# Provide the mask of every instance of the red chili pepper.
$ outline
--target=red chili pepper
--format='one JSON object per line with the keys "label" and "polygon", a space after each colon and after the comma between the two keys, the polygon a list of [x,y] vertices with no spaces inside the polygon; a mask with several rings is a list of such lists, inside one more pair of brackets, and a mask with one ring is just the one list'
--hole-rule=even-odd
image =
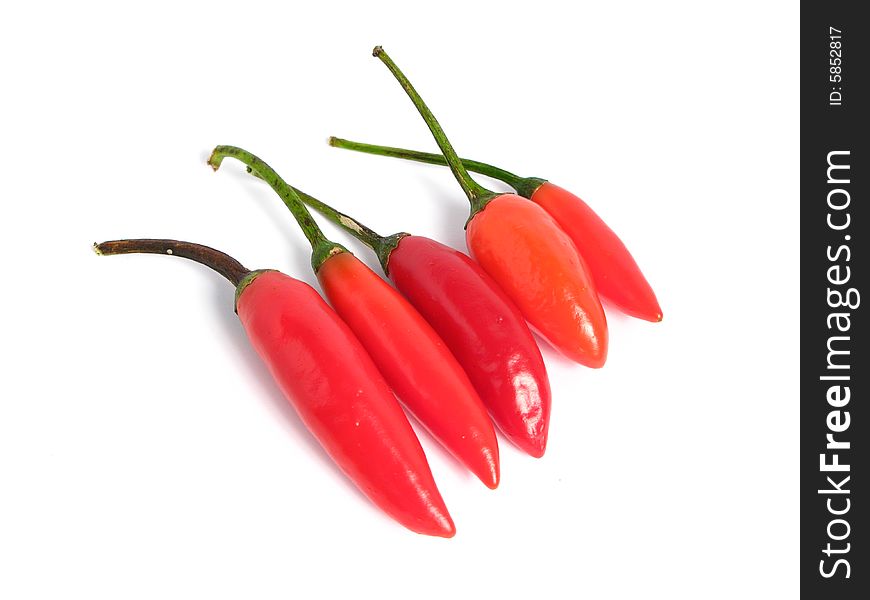
{"label": "red chili pepper", "polygon": [[492,423],[480,398],[461,366],[429,324],[398,292],[343,247],[327,240],[295,192],[271,167],[249,152],[230,146],[217,146],[208,162],[216,170],[227,155],[246,165],[275,190],[293,214],[312,246],[312,265],[325,294],[336,311],[355,333],[399,398],[441,444],[491,488],[497,487],[499,479],[499,457],[497,441]]}
{"label": "red chili pepper", "polygon": [[[501,180],[517,190],[518,194],[538,204],[552,216],[573,241],[587,265],[600,295],[628,315],[653,322],[662,321],[662,312],[655,293],[625,245],[612,229],[580,198],[568,191],[540,178],[519,176],[493,165],[467,159],[460,159],[468,170]],[[447,165],[444,155],[362,143],[331,137],[328,142],[333,146],[373,154],[442,165]]]}
{"label": "red chili pepper", "polygon": [[568,357],[589,367],[602,367],[606,359],[608,337],[606,319],[593,282],[575,245],[550,215],[539,206],[513,194],[497,194],[484,188],[472,179],[456,154],[437,121],[409,81],[380,46],[372,53],[385,64],[400,83],[429,127],[454,175],[471,202],[471,214],[466,226],[466,241],[471,254],[516,303],[531,326],[555,347]]}
{"label": "red chili pepper", "polygon": [[464,254],[429,238],[402,233],[383,237],[352,218],[294,187],[301,200],[375,250],[385,273],[438,333],[465,370],[495,422],[510,440],[530,455],[540,457],[545,453],[551,401],[549,382],[541,354],[521,313],[494,280]]}
{"label": "red chili pepper", "polygon": [[111,241],[95,245],[96,253],[107,255],[137,253],[169,254],[193,260],[214,269],[236,286],[236,309],[250,341],[285,395],[309,430],[341,469],[376,505],[404,526],[418,533],[446,537],[454,536],[455,527],[437,488],[421,446],[401,408],[374,364],[348,327],[309,285],[273,270],[250,271],[228,255],[208,247],[174,240],[138,239]]}

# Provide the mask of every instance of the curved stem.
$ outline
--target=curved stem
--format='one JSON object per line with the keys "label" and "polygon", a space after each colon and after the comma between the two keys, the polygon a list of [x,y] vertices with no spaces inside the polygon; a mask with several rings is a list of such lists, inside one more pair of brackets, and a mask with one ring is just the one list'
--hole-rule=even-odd
{"label": "curved stem", "polygon": [[[346,214],[339,211],[308,194],[294,187],[293,190],[304,203],[313,208],[328,219],[346,231],[373,250],[377,255],[385,274],[389,275],[389,259],[392,252],[398,245],[399,241],[408,234],[403,232],[385,236],[380,235],[373,230]],[[255,171],[248,166],[247,171],[256,177],[263,178]]]}
{"label": "curved stem", "polygon": [[267,164],[259,158],[251,153],[235,146],[219,145],[213,151],[207,163],[217,172],[225,157],[232,157],[246,165],[251,172],[268,183],[272,189],[276,192],[293,215],[310,244],[312,248],[312,266],[316,272],[322,263],[332,255],[342,252],[347,251],[344,247],[329,240],[323,233],[292,187],[288,184]]}
{"label": "curved stem", "polygon": [[125,239],[109,241],[93,245],[95,252],[99,255],[110,255],[140,253],[147,253],[177,256],[191,260],[206,266],[219,273],[237,287],[251,272],[235,259],[228,255],[215,249],[202,245],[189,242],[166,239]]}
{"label": "curved stem", "polygon": [[437,120],[409,81],[398,67],[381,47],[377,45],[372,54],[383,62],[402,86],[412,101],[429,128],[444,156],[447,163],[472,205],[472,216],[484,207],[496,194],[485,188],[473,180],[453,148]]}
{"label": "curved stem", "polygon": [[[359,142],[331,136],[328,141],[329,145],[334,147],[351,150],[367,154],[384,156],[443,166],[447,166],[447,162],[444,156],[440,154]],[[489,164],[464,158],[459,159],[467,170],[485,175],[502,181],[515,188],[515,184],[523,178],[508,171]]]}

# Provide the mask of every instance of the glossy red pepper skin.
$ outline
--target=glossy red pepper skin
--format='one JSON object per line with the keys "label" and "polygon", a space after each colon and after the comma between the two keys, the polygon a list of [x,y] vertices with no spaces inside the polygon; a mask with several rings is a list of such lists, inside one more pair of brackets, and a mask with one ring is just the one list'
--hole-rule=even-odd
{"label": "glossy red pepper skin", "polygon": [[606,361],[608,342],[607,323],[595,286],[574,243],[550,215],[539,206],[515,194],[504,194],[496,197],[472,217],[466,228],[466,241],[472,256],[515,302],[533,329],[567,357],[589,367],[600,368]]}
{"label": "glossy red pepper skin", "polygon": [[235,146],[219,145],[214,150],[207,163],[217,171],[225,157],[230,156],[243,163],[256,175],[268,183],[289,209],[312,247],[312,266],[329,301],[360,340],[389,384],[411,411],[441,444],[491,488],[497,487],[499,479],[499,453],[494,429],[481,400],[464,371],[428,323],[400,294],[342,246],[327,239],[302,202],[296,190],[288,184],[268,164],[249,152]]}
{"label": "glossy red pepper skin", "polygon": [[389,256],[389,277],[438,333],[465,370],[496,423],[508,439],[530,455],[540,458],[545,452],[549,422],[551,399],[549,381],[540,351],[520,312],[494,280],[466,255],[429,238],[409,235],[402,237]]}
{"label": "glossy red pepper skin", "polygon": [[422,448],[404,413],[378,370],[349,328],[309,285],[274,271],[259,273],[239,294],[237,312],[252,344],[307,427],[341,469],[377,506],[411,531],[434,536],[453,537],[455,527],[435,483]]}
{"label": "glossy red pepper skin", "polygon": [[588,267],[600,294],[623,312],[634,317],[655,322],[662,321],[662,312],[655,294],[633,257],[620,239],[604,221],[580,198],[568,191],[548,182],[544,182],[531,194],[531,199],[549,213],[574,242]]}
{"label": "glossy red pepper skin", "polygon": [[328,300],[362,343],[387,381],[405,405],[445,448],[464,464],[490,488],[497,487],[499,479],[499,456],[497,440],[492,423],[480,398],[466,374],[435,331],[401,295],[367,266],[349,252],[342,252],[324,260],[317,272],[317,277]]}

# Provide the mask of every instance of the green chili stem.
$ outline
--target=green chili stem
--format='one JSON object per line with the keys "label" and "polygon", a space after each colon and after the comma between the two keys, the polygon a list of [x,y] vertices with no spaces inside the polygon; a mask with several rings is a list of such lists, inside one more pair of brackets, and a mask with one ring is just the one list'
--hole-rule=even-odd
{"label": "green chili stem", "polygon": [[295,218],[306,237],[313,248],[327,239],[292,188],[266,163],[251,153],[240,148],[232,146],[219,145],[213,151],[207,163],[217,172],[225,157],[232,157],[246,165],[262,179],[267,182],[280,197]]}
{"label": "green chili stem", "polygon": [[398,67],[381,47],[377,46],[373,51],[373,55],[381,60],[399,82],[411,100],[426,123],[443,154],[447,163],[472,205],[472,216],[484,207],[496,194],[485,188],[473,180],[450,143],[439,123],[410,82]]}
{"label": "green chili stem", "polygon": [[217,172],[225,156],[235,158],[247,166],[250,171],[268,183],[272,189],[276,192],[293,215],[310,244],[312,248],[312,266],[316,272],[322,263],[332,255],[342,252],[347,251],[344,247],[329,240],[323,233],[293,188],[282,179],[269,165],[253,154],[240,148],[232,146],[221,145],[216,147],[209,158],[208,163]]}
{"label": "green chili stem", "polygon": [[[368,154],[384,156],[443,166],[447,166],[447,162],[444,156],[440,154],[358,142],[332,136],[328,141],[330,146],[346,149]],[[512,187],[516,187],[515,183],[521,180],[522,178],[508,171],[489,164],[464,158],[459,158],[467,170],[485,175],[503,181]]]}
{"label": "green chili stem", "polygon": [[[397,247],[399,241],[408,234],[403,232],[387,236],[383,236],[346,214],[339,211],[297,188],[292,188],[303,202],[316,210],[328,219],[346,231],[373,250],[378,257],[385,274],[389,273],[388,263],[391,252]],[[248,167],[248,172],[257,177],[262,179],[257,172]]]}
{"label": "green chili stem", "polygon": [[166,239],[126,239],[109,241],[94,245],[94,251],[99,255],[110,255],[140,253],[147,253],[177,256],[191,260],[206,266],[219,273],[237,287],[251,272],[232,257],[215,249],[202,245],[189,242]]}
{"label": "green chili stem", "polygon": [[[390,157],[443,166],[448,166],[446,159],[442,154],[358,142],[332,136],[328,139],[329,146],[375,155]],[[467,170],[485,175],[501,181],[513,188],[522,196],[529,198],[545,180],[532,177],[524,178],[502,168],[486,163],[470,159],[460,158],[460,160]]]}

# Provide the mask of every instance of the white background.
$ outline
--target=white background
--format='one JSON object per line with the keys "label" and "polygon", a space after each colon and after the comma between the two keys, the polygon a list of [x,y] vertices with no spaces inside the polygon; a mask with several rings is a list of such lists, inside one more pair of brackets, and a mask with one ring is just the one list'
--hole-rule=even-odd
{"label": "white background", "polygon": [[[381,3],[159,3],[124,8],[87,2],[7,5],[0,20],[0,200],[0,242],[4,267],[0,419],[0,598],[311,598],[316,597],[453,598],[789,598],[798,596],[798,8],[795,2],[734,2],[718,9],[695,3]],[[464,248],[465,199],[446,170],[331,149],[327,135],[426,149],[436,147],[402,90],[369,51],[381,43],[419,88],[462,154],[549,179],[582,195],[629,245],[659,295],[666,319],[660,325],[631,320],[610,311],[611,349],[606,368],[592,372],[544,350],[555,397],[547,456],[535,461],[502,442],[502,485],[494,493],[463,471],[424,435],[421,440],[459,531],[452,541],[415,536],[383,516],[341,476],[306,432],[250,348],[232,308],[233,288],[217,275],[185,260],[151,256],[96,258],[90,243],[118,237],[172,237],[210,244],[231,253],[250,268],[274,267],[313,283],[306,243],[277,197],[230,159],[216,175],[204,163],[212,146],[222,143],[244,146],[264,158],[292,183],[358,216],[383,234],[407,229]],[[374,266],[370,253],[331,227],[324,228]]]}

